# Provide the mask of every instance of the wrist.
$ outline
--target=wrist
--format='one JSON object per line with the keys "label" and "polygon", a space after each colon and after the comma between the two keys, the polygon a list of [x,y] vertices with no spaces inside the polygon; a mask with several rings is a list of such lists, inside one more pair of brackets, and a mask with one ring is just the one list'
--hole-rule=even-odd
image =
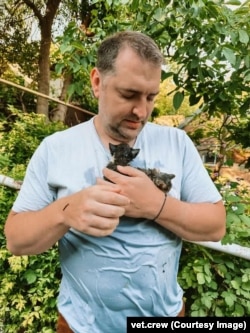
{"label": "wrist", "polygon": [[164,193],[164,197],[161,203],[160,207],[158,211],[153,219],[153,221],[156,221],[160,216],[163,210],[166,203],[167,195],[167,193]]}
{"label": "wrist", "polygon": [[70,227],[67,221],[68,218],[67,217],[70,211],[70,201],[68,197],[58,199],[55,203],[56,204],[57,218],[58,224],[63,226],[68,229],[70,228]]}

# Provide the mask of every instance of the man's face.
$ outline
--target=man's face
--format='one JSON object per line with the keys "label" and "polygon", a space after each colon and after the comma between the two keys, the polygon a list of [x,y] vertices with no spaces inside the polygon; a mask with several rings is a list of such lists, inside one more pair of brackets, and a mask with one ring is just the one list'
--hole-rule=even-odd
{"label": "man's face", "polygon": [[147,121],[151,114],[154,106],[154,100],[159,91],[159,87],[161,75],[161,67],[156,67],[151,63],[141,60],[131,49],[127,48],[120,52],[116,60],[114,73],[102,75],[95,67],[91,74],[91,80],[93,91],[99,103],[99,109],[96,123],[97,131],[108,140],[122,142],[133,143],[139,133]]}

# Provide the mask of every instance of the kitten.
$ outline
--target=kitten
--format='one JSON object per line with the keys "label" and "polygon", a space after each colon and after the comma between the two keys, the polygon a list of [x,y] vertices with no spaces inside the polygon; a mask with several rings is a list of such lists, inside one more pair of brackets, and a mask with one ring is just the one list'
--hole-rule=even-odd
{"label": "kitten", "polygon": [[[117,171],[117,165],[125,166],[130,165],[129,163],[139,154],[140,149],[131,148],[128,144],[123,143],[116,145],[109,143],[109,146],[112,157],[112,161],[110,161],[106,167],[112,170]],[[142,171],[153,181],[155,185],[165,193],[169,192],[172,186],[171,180],[176,176],[174,174],[170,174],[164,173],[156,169],[152,169],[136,168],[141,171]]]}
{"label": "kitten", "polygon": [[115,145],[109,142],[110,153],[111,151],[112,160],[108,163],[107,168],[117,171],[117,165],[126,166],[137,156],[140,150],[141,149],[137,149],[131,148],[128,144],[122,143]]}

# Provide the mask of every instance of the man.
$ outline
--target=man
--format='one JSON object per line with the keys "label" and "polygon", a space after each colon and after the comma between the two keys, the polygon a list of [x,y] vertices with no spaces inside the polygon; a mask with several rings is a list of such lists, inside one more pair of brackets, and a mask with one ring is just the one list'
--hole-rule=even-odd
{"label": "man", "polygon": [[[91,81],[93,92],[99,103],[98,115],[86,122],[47,137],[41,144],[31,159],[21,190],[7,219],[5,229],[8,249],[15,255],[38,254],[48,249],[58,241],[63,275],[58,300],[58,308],[61,318],[69,328],[69,332],[82,333],[126,333],[126,316],[179,316],[183,308],[183,293],[177,281],[179,258],[181,251],[182,239],[193,241],[219,241],[225,233],[225,211],[221,197],[209,176],[194,145],[184,131],[147,122],[151,114],[159,88],[163,58],[156,44],[148,37],[138,32],[120,32],[104,40],[98,50],[96,67],[91,72]],[[110,159],[109,143],[117,144],[123,142],[140,151],[130,166],[118,167],[120,173],[105,167]],[[158,169],[163,172],[175,174],[171,191],[167,196],[141,171],[135,167]]]}

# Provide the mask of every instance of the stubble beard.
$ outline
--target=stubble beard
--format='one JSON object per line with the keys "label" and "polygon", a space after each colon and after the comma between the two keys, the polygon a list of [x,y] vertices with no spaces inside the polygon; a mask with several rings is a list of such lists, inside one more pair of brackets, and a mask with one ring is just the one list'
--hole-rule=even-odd
{"label": "stubble beard", "polygon": [[131,130],[128,129],[123,131],[122,128],[122,126],[118,124],[117,126],[110,125],[109,127],[109,131],[112,137],[116,140],[120,142],[123,142],[128,143],[135,140],[136,138],[143,128],[145,124],[143,121],[142,126],[139,130],[135,131]]}

